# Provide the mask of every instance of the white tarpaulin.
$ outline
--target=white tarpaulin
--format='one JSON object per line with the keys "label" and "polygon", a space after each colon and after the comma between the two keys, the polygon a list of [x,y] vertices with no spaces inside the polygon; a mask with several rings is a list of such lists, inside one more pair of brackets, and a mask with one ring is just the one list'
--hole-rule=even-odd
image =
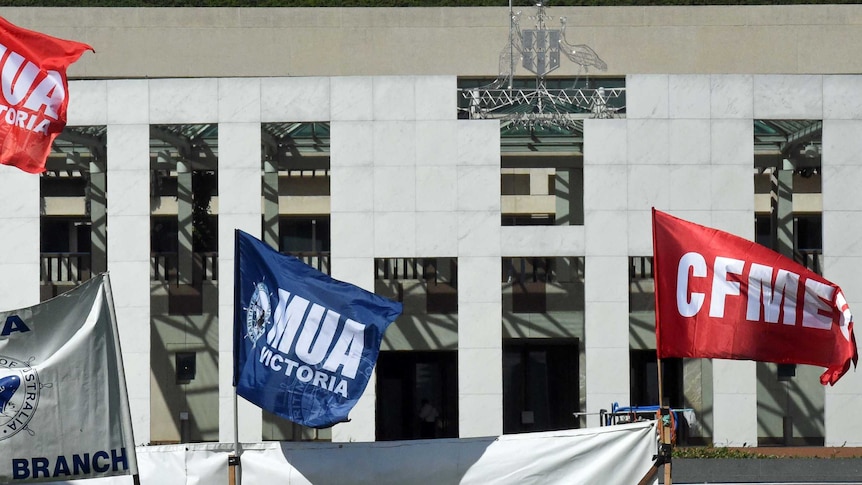
{"label": "white tarpaulin", "polygon": [[[468,484],[576,484],[629,485],[637,483],[651,467],[657,441],[655,420],[629,424],[576,430],[510,435],[487,438],[423,440],[363,443],[272,442],[242,445],[241,464],[241,480],[244,485],[275,483],[282,485],[345,483],[353,485]],[[138,447],[141,483],[145,485],[228,484],[227,458],[233,449],[233,444],[217,443]],[[132,483],[129,477],[87,481],[96,485],[124,485]]]}
{"label": "white tarpaulin", "polygon": [[0,483],[20,483],[86,477],[134,474],[137,470],[128,403],[108,275],[102,273],[75,289],[36,306],[0,313]]}

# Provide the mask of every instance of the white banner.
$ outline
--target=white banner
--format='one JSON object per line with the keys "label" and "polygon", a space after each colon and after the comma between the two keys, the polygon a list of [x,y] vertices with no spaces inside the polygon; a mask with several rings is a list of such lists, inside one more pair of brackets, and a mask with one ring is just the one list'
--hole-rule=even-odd
{"label": "white banner", "polygon": [[[245,485],[269,484],[296,485],[343,483],[352,485],[497,484],[560,484],[571,485],[586,484],[628,485],[638,483],[651,468],[657,448],[656,421],[645,422],[577,430],[521,434],[484,438],[420,440],[362,443],[290,442],[268,442],[241,445],[241,483]],[[228,455],[233,452],[233,443],[199,443],[192,444],[138,447],[141,485],[228,484]],[[86,481],[95,485],[131,485],[130,477]]]}
{"label": "white banner", "polygon": [[36,306],[0,313],[0,483],[43,482],[105,476],[138,474],[127,396],[108,274],[102,274],[70,291]]}

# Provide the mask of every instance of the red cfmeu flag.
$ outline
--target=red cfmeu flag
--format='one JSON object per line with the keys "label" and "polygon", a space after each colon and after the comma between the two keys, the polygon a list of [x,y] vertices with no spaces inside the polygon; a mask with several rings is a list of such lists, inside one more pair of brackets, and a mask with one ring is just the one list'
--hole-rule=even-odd
{"label": "red cfmeu flag", "polygon": [[66,125],[66,110],[68,106],[66,68],[92,47],[82,43],[60,39],[18,27],[0,17],[0,141],[0,164],[11,165],[30,173],[40,173],[45,171],[45,165],[53,141]]}
{"label": "red cfmeu flag", "polygon": [[792,364],[809,364],[827,368],[820,378],[822,384],[834,384],[858,359],[851,312],[841,289],[793,260],[755,243],[724,232],[685,221],[653,209],[653,237],[657,354],[659,358],[672,357],[739,359]]}

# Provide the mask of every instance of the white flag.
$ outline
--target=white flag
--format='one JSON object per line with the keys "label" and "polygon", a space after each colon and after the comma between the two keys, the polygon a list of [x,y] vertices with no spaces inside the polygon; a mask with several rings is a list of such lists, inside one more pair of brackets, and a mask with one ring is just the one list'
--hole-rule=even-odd
{"label": "white flag", "polygon": [[0,483],[42,482],[138,473],[127,394],[108,274],[101,274],[71,291],[35,306],[0,313]]}

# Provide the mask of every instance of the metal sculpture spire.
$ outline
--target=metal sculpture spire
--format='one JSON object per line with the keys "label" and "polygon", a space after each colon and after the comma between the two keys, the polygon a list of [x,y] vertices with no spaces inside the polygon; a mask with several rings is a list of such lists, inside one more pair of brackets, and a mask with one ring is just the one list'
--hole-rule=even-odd
{"label": "metal sculpture spire", "polygon": [[[499,57],[499,74],[496,80],[486,86],[462,90],[462,96],[468,101],[466,109],[470,118],[495,118],[526,126],[571,127],[574,121],[587,117],[602,118],[612,117],[618,108],[612,108],[610,101],[623,95],[624,88],[589,88],[589,79],[582,87],[575,81],[571,88],[549,88],[545,77],[559,68],[563,57],[579,66],[579,73],[586,77],[591,69],[606,71],[607,65],[592,48],[585,44],[572,44],[566,36],[566,17],[560,17],[560,28],[553,29],[548,26],[551,18],[547,13],[544,0],[536,2],[536,13],[528,18],[534,22],[535,28],[521,28],[521,12],[513,12],[510,0],[509,13],[510,28],[508,44],[501,50]],[[535,84],[528,88],[515,88],[515,74],[519,65],[535,76]]]}

